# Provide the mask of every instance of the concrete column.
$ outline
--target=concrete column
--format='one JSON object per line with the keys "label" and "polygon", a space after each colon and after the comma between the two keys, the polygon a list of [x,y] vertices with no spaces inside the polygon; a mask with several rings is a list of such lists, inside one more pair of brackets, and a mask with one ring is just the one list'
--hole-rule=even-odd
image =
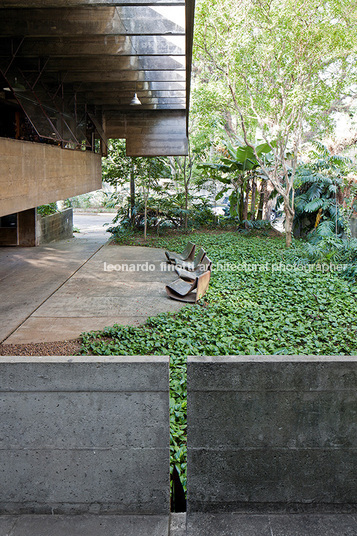
{"label": "concrete column", "polygon": [[34,246],[38,245],[38,242],[36,234],[37,208],[33,208],[18,213],[17,239],[17,245],[22,246]]}

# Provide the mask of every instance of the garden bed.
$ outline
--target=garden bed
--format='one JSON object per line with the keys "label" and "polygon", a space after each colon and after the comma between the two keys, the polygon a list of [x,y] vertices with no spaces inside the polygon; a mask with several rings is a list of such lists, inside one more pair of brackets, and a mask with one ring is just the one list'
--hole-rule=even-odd
{"label": "garden bed", "polygon": [[[287,253],[283,238],[244,235],[232,232],[224,233],[210,232],[164,238],[151,238],[147,245],[181,251],[188,240],[192,240],[206,249],[214,264],[209,291],[197,305],[190,305],[173,314],[161,314],[139,327],[115,326],[100,332],[84,334],[83,338],[82,353],[92,355],[135,355],[146,354],[171,355],[171,468],[176,467],[186,488],[186,356],[194,355],[357,355],[357,286],[343,278],[338,271],[325,271],[309,265],[304,268],[298,264],[301,245],[297,244],[296,249]],[[133,236],[127,239],[132,244]]]}

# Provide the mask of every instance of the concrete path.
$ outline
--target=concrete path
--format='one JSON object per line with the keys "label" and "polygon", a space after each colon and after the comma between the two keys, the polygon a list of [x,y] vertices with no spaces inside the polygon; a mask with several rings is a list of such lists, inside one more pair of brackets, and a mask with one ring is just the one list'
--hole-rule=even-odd
{"label": "concrete path", "polygon": [[1,303],[0,308],[0,338],[4,339],[4,344],[16,344],[59,341],[77,338],[81,332],[100,329],[115,324],[139,325],[149,317],[164,312],[179,310],[183,304],[169,299],[165,291],[165,285],[176,278],[175,273],[167,270],[163,251],[152,248],[103,245],[106,237],[94,239],[76,238],[40,248],[24,248],[18,249],[0,248],[0,260],[3,274],[0,284]]}
{"label": "concrete path", "polygon": [[81,232],[75,232],[75,236],[80,239],[85,238],[89,238],[93,239],[102,237],[106,237],[106,239],[109,239],[110,235],[107,231],[108,227],[110,227],[113,219],[116,213],[80,213],[74,212],[73,217],[73,223],[74,229],[77,229]]}
{"label": "concrete path", "polygon": [[4,340],[62,285],[105,243],[108,237],[104,236],[100,239],[85,239],[79,240],[75,238],[36,248],[22,248],[0,247],[0,341]]}

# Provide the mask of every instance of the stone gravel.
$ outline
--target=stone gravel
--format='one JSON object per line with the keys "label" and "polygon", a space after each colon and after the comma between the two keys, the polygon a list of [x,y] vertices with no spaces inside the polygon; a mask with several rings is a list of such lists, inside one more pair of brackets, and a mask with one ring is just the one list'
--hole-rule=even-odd
{"label": "stone gravel", "polygon": [[66,356],[79,355],[80,347],[81,346],[80,339],[75,339],[75,340],[51,342],[47,343],[15,344],[17,345],[5,344],[0,344],[0,356],[52,356],[50,355],[59,356]]}

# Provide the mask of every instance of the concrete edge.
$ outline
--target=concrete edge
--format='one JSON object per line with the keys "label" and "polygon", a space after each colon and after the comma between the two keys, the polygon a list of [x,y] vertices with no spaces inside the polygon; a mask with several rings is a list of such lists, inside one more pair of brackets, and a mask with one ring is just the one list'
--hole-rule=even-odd
{"label": "concrete edge", "polygon": [[244,363],[248,362],[263,363],[280,362],[284,363],[295,362],[357,362],[357,356],[328,356],[306,355],[246,355],[244,356],[188,356],[187,361],[193,363]]}
{"label": "concrete edge", "polygon": [[125,364],[134,363],[169,363],[169,356],[152,356],[147,356],[70,356],[0,356],[0,363],[70,363],[74,364],[79,363],[127,363]]}

